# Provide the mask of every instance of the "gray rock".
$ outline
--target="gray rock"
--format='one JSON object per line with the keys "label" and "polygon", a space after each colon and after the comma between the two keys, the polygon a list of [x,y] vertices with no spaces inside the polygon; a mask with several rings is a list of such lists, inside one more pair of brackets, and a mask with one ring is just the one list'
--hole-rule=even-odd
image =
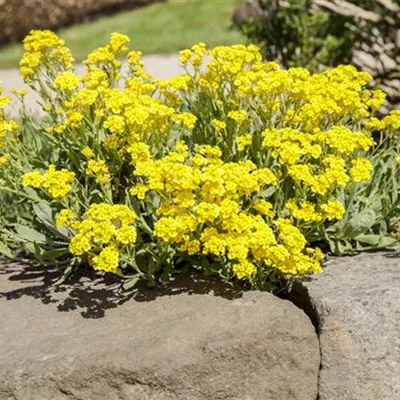
{"label": "gray rock", "polygon": [[305,289],[295,291],[295,302],[308,311],[318,328],[321,350],[321,368],[319,382],[319,400],[393,400],[400,399],[400,257],[393,253],[377,253],[330,259],[323,273],[314,277],[304,284]]}
{"label": "gray rock", "polygon": [[234,13],[232,17],[232,23],[239,26],[245,23],[249,20],[253,18],[262,18],[263,16],[263,10],[255,3],[250,1],[246,1],[246,2],[237,8]]}
{"label": "gray rock", "polygon": [[20,265],[5,265],[0,270],[0,400],[237,400],[315,400],[317,396],[317,383],[320,360],[318,340],[313,326],[306,314],[288,301],[279,299],[268,293],[242,292],[237,288],[196,276],[178,280],[172,285],[158,291],[142,290],[129,294],[117,292],[118,282],[96,276],[91,280],[84,278],[67,289],[55,289],[51,284],[58,272],[49,268],[44,274],[40,268]]}

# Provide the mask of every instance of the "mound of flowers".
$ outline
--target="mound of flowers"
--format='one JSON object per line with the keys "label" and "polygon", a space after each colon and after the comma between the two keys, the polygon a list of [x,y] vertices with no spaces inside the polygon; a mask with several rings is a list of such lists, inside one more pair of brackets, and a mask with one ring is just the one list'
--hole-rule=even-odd
{"label": "mound of flowers", "polygon": [[121,275],[128,287],[143,279],[153,285],[189,268],[231,279],[241,280],[254,287],[275,290],[302,276],[320,271],[324,252],[344,254],[396,244],[399,207],[398,130],[400,126],[400,111],[395,111],[380,120],[375,114],[386,98],[382,91],[367,89],[371,76],[350,66],[341,66],[315,75],[302,68],[281,69],[276,62],[263,62],[259,49],[255,45],[208,48],[202,43],[181,52],[181,61],[186,71],[183,75],[163,80],[154,79],[145,71],[140,52],[127,50],[128,37],[114,32],[108,44],[93,51],[85,60],[86,72],[81,77],[75,73],[73,56],[63,41],[50,31],[32,31],[24,40],[25,52],[20,63],[23,80],[40,96],[43,115],[39,118],[28,111],[24,104],[25,91],[15,90],[15,95],[23,104],[18,122],[6,118],[5,108],[11,99],[1,96],[0,147],[1,252],[12,257],[22,249],[33,254],[42,262],[56,263],[65,268],[63,278],[81,266],[89,265],[96,269]]}

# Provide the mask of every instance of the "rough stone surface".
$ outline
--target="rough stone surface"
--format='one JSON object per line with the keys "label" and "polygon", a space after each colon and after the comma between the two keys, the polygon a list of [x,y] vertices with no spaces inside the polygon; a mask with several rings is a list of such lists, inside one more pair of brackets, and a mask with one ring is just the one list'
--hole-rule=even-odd
{"label": "rough stone surface", "polygon": [[320,361],[318,340],[313,326],[306,314],[288,301],[279,299],[268,293],[242,292],[237,288],[224,285],[213,280],[195,276],[178,279],[174,284],[156,291],[142,289],[132,293],[118,293],[118,282],[84,276],[67,288],[54,288],[51,284],[60,272],[50,269],[43,273],[43,268],[18,265],[3,265],[0,271],[0,400],[225,400],[315,400],[317,396],[317,378]]}
{"label": "rough stone surface", "polygon": [[314,277],[305,284],[306,291],[299,289],[296,293],[296,303],[307,310],[318,328],[321,351],[321,368],[319,382],[319,400],[400,400],[400,254],[390,253],[363,254],[353,257],[330,259],[323,273]]}

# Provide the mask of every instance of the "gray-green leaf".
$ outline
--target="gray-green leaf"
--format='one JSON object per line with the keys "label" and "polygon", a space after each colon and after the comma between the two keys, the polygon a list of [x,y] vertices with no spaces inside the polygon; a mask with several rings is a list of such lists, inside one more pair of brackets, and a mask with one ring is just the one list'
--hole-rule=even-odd
{"label": "gray-green leaf", "polygon": [[46,236],[32,228],[20,224],[16,224],[15,227],[16,231],[23,241],[33,243],[40,243],[42,244],[46,242]]}

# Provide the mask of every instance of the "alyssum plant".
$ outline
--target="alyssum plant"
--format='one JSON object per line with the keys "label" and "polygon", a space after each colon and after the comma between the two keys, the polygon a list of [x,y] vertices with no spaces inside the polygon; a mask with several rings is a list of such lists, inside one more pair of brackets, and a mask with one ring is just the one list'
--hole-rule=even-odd
{"label": "alyssum plant", "polygon": [[[64,276],[82,265],[90,265],[95,269],[114,273],[126,278],[128,287],[143,279],[153,285],[188,267],[229,279],[243,280],[253,287],[274,289],[297,278],[320,270],[324,251],[341,254],[393,245],[396,241],[392,234],[399,211],[399,142],[400,112],[394,111],[382,121],[373,116],[385,100],[384,92],[365,89],[371,76],[350,66],[342,66],[314,75],[301,68],[282,69],[274,62],[264,63],[256,46],[218,47],[208,51],[202,42],[180,53],[187,73],[171,79],[155,80],[145,72],[140,52],[128,52],[126,72],[118,58],[127,51],[128,37],[113,33],[109,44],[93,51],[85,60],[86,72],[82,77],[75,74],[72,53],[55,34],[49,31],[32,31],[24,41],[25,51],[21,61],[21,73],[25,82],[40,95],[43,116],[36,121],[23,105],[18,125],[1,113],[0,140],[1,251],[12,257],[22,248],[44,261],[66,266]],[[10,98],[2,96],[0,105],[3,110]],[[15,94],[23,103],[25,92],[15,90]],[[207,54],[210,61],[205,66],[202,59]]]}

